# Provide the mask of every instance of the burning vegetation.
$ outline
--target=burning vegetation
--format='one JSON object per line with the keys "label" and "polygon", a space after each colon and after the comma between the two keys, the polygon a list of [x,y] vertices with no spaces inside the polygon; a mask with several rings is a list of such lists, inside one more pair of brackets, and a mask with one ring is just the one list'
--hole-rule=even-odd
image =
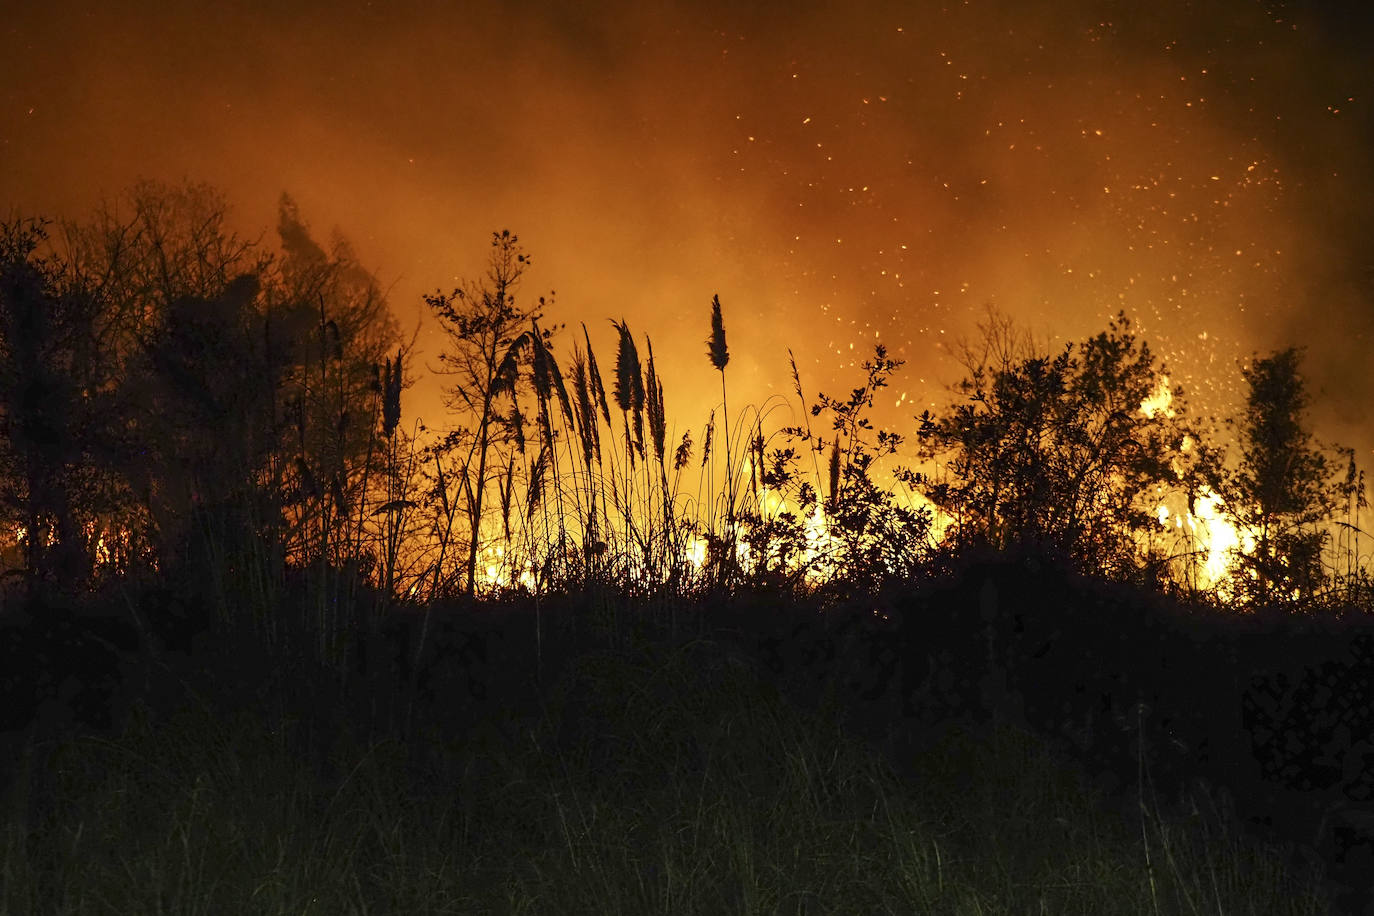
{"label": "burning vegetation", "polygon": [[1048,353],[994,311],[958,352],[965,373],[943,409],[926,410],[902,431],[875,426],[873,400],[903,366],[879,343],[848,395],[807,398],[795,360],[790,363],[793,399],[729,410],[725,307],[711,299],[706,357],[721,379],[721,405],[699,425],[675,426],[652,341],[613,319],[614,351],[599,361],[590,329],[541,324],[548,301],[520,289],[530,258],[513,233],[495,233],[485,274],[426,301],[445,336],[435,369],[446,385],[443,423],[406,422],[403,400],[417,367],[377,285],[341,240],[328,253],[314,241],[291,200],[283,198],[275,253],[226,229],[224,202],[209,188],[142,185],[131,194],[132,216],[63,226],[55,239],[42,221],[9,222],[3,236],[5,468],[9,579],[29,592],[76,591],[116,579],[178,575],[209,587],[209,605],[226,617],[275,593],[289,575],[317,576],[331,588],[371,588],[383,603],[516,591],[537,594],[612,585],[640,594],[684,596],[741,587],[872,592],[922,576],[970,549],[1031,548],[1052,553],[1086,573],[1178,591],[1239,610],[1276,604],[1305,609],[1363,606],[1368,575],[1358,551],[1364,480],[1353,454],[1319,447],[1306,425],[1307,396],[1296,349],[1254,358],[1239,374],[1249,391],[1242,413],[1220,424],[1197,417],[1124,312],[1097,335]]}
{"label": "burning vegetation", "polygon": [[[1356,913],[1374,899],[1374,621],[1365,521],[1374,289],[1369,268],[1374,5],[1290,0],[1062,0],[1051,4],[399,3],[12,4],[0,34],[0,96],[0,471],[0,912],[646,912],[1327,913],[1312,862]],[[137,179],[190,174],[215,185],[142,183],[90,211],[91,203]]]}
{"label": "burning vegetation", "polygon": [[[611,348],[597,350],[597,321],[572,330],[545,317],[550,297],[529,297],[521,285],[531,260],[514,233],[494,232],[484,274],[425,298],[444,335],[435,370],[445,383],[445,421],[421,424],[406,405],[419,368],[376,283],[342,240],[321,248],[288,198],[280,204],[277,251],[225,229],[223,200],[207,188],[142,185],[122,219],[111,210],[80,226],[16,220],[0,231],[0,460],[6,572],[4,638],[11,719],[27,728],[63,700],[88,727],[114,728],[112,692],[163,733],[192,696],[223,722],[264,697],[320,732],[300,739],[307,760],[338,735],[400,737],[414,756],[432,736],[518,735],[534,767],[585,752],[585,794],[605,790],[608,703],[644,696],[641,729],[624,747],[665,748],[673,760],[626,758],[622,766],[707,772],[720,753],[699,740],[719,723],[701,721],[665,744],[663,710],[676,708],[655,677],[684,664],[705,679],[689,689],[743,697],[762,675],[805,703],[838,703],[850,725],[925,747],[947,728],[1026,728],[1109,775],[1113,791],[1144,790],[1147,767],[1175,795],[1194,778],[1218,780],[1254,763],[1258,778],[1229,786],[1258,819],[1275,791],[1312,793],[1279,826],[1343,868],[1374,844],[1359,825],[1369,780],[1354,746],[1330,738],[1368,733],[1368,705],[1352,701],[1322,714],[1313,697],[1363,695],[1371,592],[1359,550],[1365,481],[1353,455],[1319,446],[1306,425],[1307,395],[1295,349],[1256,357],[1240,371],[1246,406],[1224,424],[1200,419],[1124,312],[1094,336],[1047,352],[995,311],[958,351],[964,371],[945,404],[887,429],[876,406],[904,363],[877,343],[847,393],[812,392],[793,358],[790,396],[741,407],[733,396],[728,302],[702,294],[701,328],[721,399],[699,425],[676,426],[656,347],[626,320],[610,319]],[[1294,760],[1311,751],[1319,780],[1297,784]],[[1293,646],[1325,661],[1320,676],[1293,664]],[[1306,730],[1297,745],[1274,737],[1300,720]],[[7,863],[41,885],[29,857]],[[520,860],[511,848],[483,860]],[[1239,853],[1225,867],[1248,874]]]}

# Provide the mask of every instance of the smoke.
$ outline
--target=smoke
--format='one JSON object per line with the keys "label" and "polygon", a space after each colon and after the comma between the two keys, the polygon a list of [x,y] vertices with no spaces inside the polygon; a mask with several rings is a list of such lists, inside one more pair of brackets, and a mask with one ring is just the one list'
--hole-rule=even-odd
{"label": "smoke", "polygon": [[[712,294],[720,294],[732,351],[731,384],[753,402],[790,391],[784,347],[794,348],[808,389],[846,389],[876,337],[909,362],[885,406],[897,419],[946,397],[940,387],[958,373],[946,350],[993,304],[1047,335],[1070,341],[1096,332],[1120,308],[1133,315],[1201,407],[1222,410],[1239,394],[1236,361],[1257,350],[1302,344],[1327,435],[1368,449],[1370,305],[1370,149],[1368,13],[1329,4],[1101,0],[850,4],[600,3],[281,2],[166,5],[146,2],[30,4],[11,16],[0,44],[8,69],[0,94],[0,209],[78,216],[139,178],[204,179],[224,189],[246,231],[270,230],[279,194],[289,191],[315,228],[339,227],[384,282],[403,325],[422,320],[420,295],[480,272],[491,229],[516,230],[534,258],[527,293],[558,292],[548,317],[602,329],[597,347],[613,345],[604,317],[621,315],[658,344],[670,420],[703,420],[712,392],[703,350]],[[420,391],[419,414],[441,421],[434,391]],[[427,330],[420,344],[430,362],[443,342]]]}

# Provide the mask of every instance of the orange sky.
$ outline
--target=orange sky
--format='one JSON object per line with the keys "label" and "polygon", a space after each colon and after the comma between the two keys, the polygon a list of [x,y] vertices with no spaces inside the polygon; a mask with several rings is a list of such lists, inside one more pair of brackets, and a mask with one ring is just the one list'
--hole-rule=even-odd
{"label": "orange sky", "polygon": [[[612,316],[653,337],[663,370],[670,417],[699,426],[717,390],[704,353],[711,294],[721,294],[730,341],[732,383],[748,401],[790,391],[785,347],[796,350],[807,389],[847,390],[855,376],[840,372],[878,336],[909,363],[887,400],[908,394],[898,418],[943,399],[956,369],[940,348],[966,332],[991,302],[1051,337],[1081,339],[1125,307],[1186,383],[1201,374],[1238,387],[1235,359],[1257,349],[1306,344],[1325,437],[1370,448],[1371,217],[1369,176],[1374,139],[1368,14],[1312,2],[1081,0],[1062,2],[772,3],[741,12],[731,3],[226,2],[114,2],[26,3],[0,24],[0,214],[80,215],[140,178],[206,180],[224,189],[248,231],[270,230],[279,193],[290,191],[320,236],[338,227],[382,281],[403,324],[421,320],[421,294],[480,271],[492,229],[516,230],[535,259],[526,292],[558,291],[552,319],[586,322],[608,356]],[[406,412],[443,422],[431,384],[413,396]],[[421,358],[432,363],[441,339],[423,333]]]}

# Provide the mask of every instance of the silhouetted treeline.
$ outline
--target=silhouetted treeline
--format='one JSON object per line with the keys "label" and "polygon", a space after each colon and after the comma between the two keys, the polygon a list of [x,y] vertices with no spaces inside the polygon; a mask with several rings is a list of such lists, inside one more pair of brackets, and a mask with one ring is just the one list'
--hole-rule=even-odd
{"label": "silhouetted treeline", "polygon": [[[289,578],[311,581],[313,626],[337,630],[362,596],[419,600],[513,589],[538,593],[613,583],[667,595],[749,586],[871,592],[929,575],[962,550],[1018,547],[1050,552],[1084,572],[1161,588],[1183,588],[1234,606],[1360,604],[1365,576],[1357,557],[1332,555],[1332,531],[1359,537],[1364,473],[1313,440],[1297,350],[1257,357],[1238,374],[1249,388],[1246,410],[1231,421],[1233,448],[1196,416],[1124,313],[1098,335],[1047,354],[995,313],[960,353],[966,372],[946,409],[924,412],[906,432],[874,426],[874,399],[901,367],[880,345],[849,395],[807,398],[793,362],[795,403],[728,409],[726,310],[717,295],[702,313],[708,363],[721,375],[721,407],[669,443],[669,407],[651,343],[617,320],[614,358],[598,361],[587,327],[564,355],[562,325],[541,325],[546,298],[528,299],[519,286],[531,260],[513,233],[494,233],[484,273],[424,298],[445,336],[434,368],[444,376],[448,417],[425,435],[402,415],[409,353],[378,285],[341,238],[322,247],[289,197],[281,198],[275,244],[240,237],[230,227],[226,202],[207,186],[141,185],[84,223],[11,220],[0,234],[0,484],[10,571],[27,593],[80,591],[113,578],[188,582],[221,619],[247,614],[270,642]],[[773,425],[771,412],[785,406],[803,422]],[[1210,546],[1226,532],[1238,542],[1229,556]]]}
{"label": "silhouetted treeline", "polygon": [[379,288],[341,239],[328,252],[314,240],[289,197],[281,200],[276,250],[239,236],[229,227],[227,203],[208,187],[143,184],[84,224],[15,220],[0,232],[0,408],[3,412],[3,504],[5,533],[22,551],[21,573],[30,592],[80,590],[108,577],[188,574],[236,578],[245,589],[275,563],[357,559],[359,543],[373,537],[371,520],[357,511],[369,474],[382,475],[380,364],[399,347],[399,335]]}
{"label": "silhouetted treeline", "polygon": [[1147,766],[1171,790],[1197,778],[1228,784],[1248,815],[1357,869],[1374,845],[1366,820],[1369,664],[1369,578],[1358,557],[1365,480],[1353,457],[1315,440],[1296,349],[1255,357],[1237,374],[1248,395],[1227,436],[1195,415],[1124,313],[1091,338],[1046,353],[996,314],[960,352],[965,372],[946,405],[893,430],[874,421],[875,403],[903,364],[878,345],[847,393],[809,392],[792,359],[793,402],[741,407],[729,397],[728,303],[702,292],[703,363],[721,378],[720,408],[675,429],[653,343],[612,319],[615,349],[598,360],[587,325],[571,340],[520,287],[530,261],[516,234],[494,232],[482,274],[424,298],[445,336],[437,358],[449,415],[431,431],[407,419],[412,354],[377,283],[341,238],[322,246],[288,196],[281,199],[273,245],[235,234],[223,199],[208,187],[144,184],[81,224],[18,219],[0,226],[0,540],[5,546],[6,730],[69,706],[86,726],[110,726],[113,695],[174,709],[185,691],[300,710],[321,728],[415,735],[430,718],[457,728],[538,705],[549,679],[587,647],[702,634],[731,641],[796,697],[845,703],[860,726],[925,734],[942,722],[1007,717],[1050,735],[1121,787]]}

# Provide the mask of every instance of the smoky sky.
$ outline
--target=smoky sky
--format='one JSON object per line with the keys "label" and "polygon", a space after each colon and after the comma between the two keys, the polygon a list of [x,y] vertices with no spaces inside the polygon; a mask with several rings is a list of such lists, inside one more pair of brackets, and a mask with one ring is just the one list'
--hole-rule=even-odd
{"label": "smoky sky", "polygon": [[[225,191],[246,233],[269,231],[279,194],[290,192],[320,237],[339,230],[383,283],[403,324],[422,320],[421,294],[480,273],[492,229],[515,230],[534,259],[524,293],[554,295],[550,319],[588,324],[597,347],[612,346],[611,317],[652,336],[681,426],[699,425],[714,396],[705,345],[711,294],[720,293],[730,338],[731,380],[754,403],[791,390],[785,349],[795,350],[807,389],[849,389],[855,365],[879,339],[908,362],[883,405],[896,418],[942,402],[958,370],[947,351],[993,305],[1052,340],[1079,340],[1125,309],[1201,405],[1225,408],[1239,392],[1238,359],[1279,346],[1304,345],[1323,434],[1369,449],[1371,307],[1371,25],[1363,3],[1093,0],[1004,2],[894,3],[45,3],[10,11],[0,33],[0,211],[78,217],[141,178],[208,181]],[[411,404],[432,423],[443,422],[433,388],[422,385]],[[425,324],[419,360],[431,363],[443,341]]]}

